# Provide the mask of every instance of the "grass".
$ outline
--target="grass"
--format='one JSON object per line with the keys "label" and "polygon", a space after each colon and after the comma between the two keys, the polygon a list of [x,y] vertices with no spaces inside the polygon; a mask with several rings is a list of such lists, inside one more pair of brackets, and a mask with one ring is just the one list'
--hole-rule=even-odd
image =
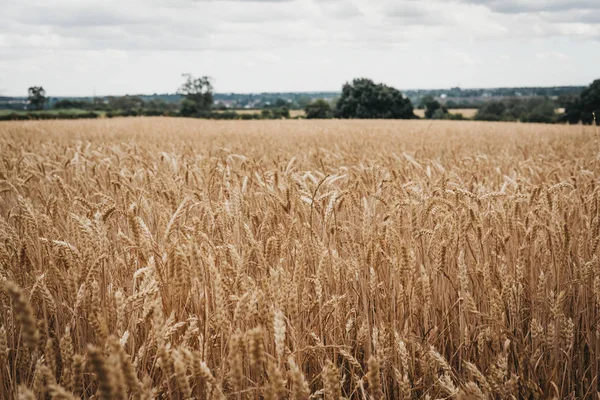
{"label": "grass", "polygon": [[591,398],[597,396],[600,352],[600,298],[598,157],[593,128],[578,126],[442,121],[216,121],[170,118],[134,118],[106,120],[0,122],[0,367],[0,398],[124,398],[308,399],[435,398],[479,399],[498,398]]}
{"label": "grass", "polygon": [[[16,110],[10,110],[2,109],[1,111],[0,109],[0,114],[9,114],[13,113],[24,114],[32,112],[43,112],[52,114],[65,113],[87,113],[90,111],[79,109],[58,109],[42,110],[38,111]],[[98,112],[100,111],[95,111]]]}
{"label": "grass", "polygon": [[[17,114],[21,115],[41,113],[56,115],[63,114],[71,114],[69,115],[78,114],[85,114],[90,112],[90,111],[79,109],[56,109],[35,111],[19,110],[14,110],[0,109],[0,116],[3,116],[11,114]],[[107,113],[104,111],[92,111],[99,115],[103,116]]]}

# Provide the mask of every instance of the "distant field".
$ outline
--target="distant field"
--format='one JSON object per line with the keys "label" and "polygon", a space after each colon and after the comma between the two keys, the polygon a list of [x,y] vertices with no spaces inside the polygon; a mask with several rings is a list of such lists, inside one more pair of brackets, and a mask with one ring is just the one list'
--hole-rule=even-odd
{"label": "distant field", "polygon": [[[473,118],[477,112],[477,109],[451,109],[450,108],[449,113],[454,114],[461,114],[466,118]],[[420,116],[418,117],[424,118],[425,109],[415,109],[414,111],[415,115]]]}
{"label": "distant field", "polygon": [[[241,110],[226,110],[229,111],[233,111],[239,114],[260,114],[262,110],[260,109],[245,109]],[[304,110],[290,110],[290,115],[291,117],[304,116],[305,114]]]}
{"label": "distant field", "polygon": [[[477,109],[452,109],[448,112],[455,114],[462,113],[465,118],[472,118],[477,113]],[[259,109],[253,109],[249,110],[232,110],[239,114],[260,114],[261,110]],[[305,114],[304,110],[290,110],[290,117],[304,116]],[[420,116],[418,117],[424,118],[424,110],[418,109],[414,110],[415,115]]]}

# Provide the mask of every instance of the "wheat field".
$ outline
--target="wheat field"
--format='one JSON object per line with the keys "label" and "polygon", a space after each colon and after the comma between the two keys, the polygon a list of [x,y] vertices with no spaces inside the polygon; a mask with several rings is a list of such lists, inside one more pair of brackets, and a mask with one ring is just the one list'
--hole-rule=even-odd
{"label": "wheat field", "polygon": [[[474,117],[479,109],[473,108],[469,108],[467,109],[450,109],[448,110],[450,114],[461,114],[466,118],[470,119]],[[414,109],[414,114],[421,118],[425,118],[425,110],[423,109]]]}
{"label": "wheat field", "polygon": [[598,398],[600,342],[600,266],[597,255],[600,238],[599,150],[596,133],[592,127],[529,124],[440,121],[211,121],[161,118],[119,118],[90,121],[5,122],[0,130],[0,399],[381,399],[505,399]]}
{"label": "wheat field", "polygon": [[[227,110],[234,112],[238,114],[253,114],[260,115],[262,111],[262,109],[236,109],[232,110]],[[305,111],[303,110],[298,110],[292,109],[294,110],[289,110],[290,116],[292,118],[305,116]],[[219,111],[222,112],[226,112],[224,111]]]}

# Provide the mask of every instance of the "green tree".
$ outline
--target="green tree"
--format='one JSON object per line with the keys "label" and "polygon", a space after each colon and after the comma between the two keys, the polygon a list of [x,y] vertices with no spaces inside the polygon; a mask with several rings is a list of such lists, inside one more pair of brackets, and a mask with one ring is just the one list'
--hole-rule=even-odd
{"label": "green tree", "polygon": [[478,120],[491,121],[498,121],[502,120],[504,114],[507,108],[503,101],[490,101],[482,106],[478,111],[474,119]]}
{"label": "green tree", "polygon": [[278,108],[289,107],[289,103],[285,100],[280,98],[277,98],[273,106],[274,108]]}
{"label": "green tree", "polygon": [[152,99],[147,102],[146,101],[145,108],[146,108],[150,110],[163,111],[172,110],[175,105],[167,103],[165,100],[158,98],[154,99]]}
{"label": "green tree", "polygon": [[333,117],[333,115],[330,104],[326,101],[322,99],[319,99],[310,103],[305,106],[305,113],[307,119],[328,119]]}
{"label": "green tree", "polygon": [[108,96],[108,107],[112,110],[116,111],[120,110],[127,111],[138,110],[143,108],[145,104],[144,100],[137,96],[132,96],[127,95],[123,96]]}
{"label": "green tree", "polygon": [[46,102],[46,93],[42,86],[33,86],[28,89],[28,99],[30,108],[34,110],[39,110],[43,109]]}
{"label": "green tree", "polygon": [[425,119],[444,119],[444,114],[448,114],[448,110],[437,101],[431,96],[427,96],[422,99],[421,103],[425,109]]}
{"label": "green tree", "polygon": [[296,102],[300,108],[304,109],[311,101],[311,99],[309,96],[301,95],[297,98]]}
{"label": "green tree", "polygon": [[194,103],[196,106],[197,111],[206,111],[211,109],[213,102],[213,91],[212,80],[210,77],[204,76],[200,78],[195,78],[190,74],[182,74],[185,80],[181,87],[178,89],[178,94],[182,95],[188,100]]}
{"label": "green tree", "polygon": [[579,97],[571,100],[565,105],[565,112],[561,119],[563,121],[571,123],[577,123],[581,122],[585,124],[593,124],[595,113],[597,120],[600,119],[600,79],[593,82],[590,86],[582,91]]}
{"label": "green tree", "polygon": [[396,89],[383,84],[375,84],[372,80],[364,78],[355,79],[350,83],[344,84],[341,96],[338,101],[336,107],[335,116],[341,118],[386,119],[409,119],[416,118],[413,112],[413,107],[409,99],[403,97],[402,93]]}
{"label": "green tree", "polygon": [[75,100],[69,99],[63,99],[58,101],[54,104],[54,108],[57,109],[87,109],[91,108],[91,103],[86,101]]}
{"label": "green tree", "polygon": [[516,121],[527,122],[550,123],[556,122],[556,117],[555,112],[556,104],[551,98],[539,96],[526,99],[514,97],[496,101],[491,101],[483,105],[478,111],[474,119],[478,120],[493,121]]}
{"label": "green tree", "polygon": [[193,116],[197,114],[199,110],[198,109],[197,104],[193,101],[188,99],[184,99],[181,106],[180,113],[182,116],[187,117]]}
{"label": "green tree", "polygon": [[273,119],[275,119],[290,118],[290,114],[289,109],[287,106],[282,106],[284,107],[275,108],[271,110],[271,114]]}

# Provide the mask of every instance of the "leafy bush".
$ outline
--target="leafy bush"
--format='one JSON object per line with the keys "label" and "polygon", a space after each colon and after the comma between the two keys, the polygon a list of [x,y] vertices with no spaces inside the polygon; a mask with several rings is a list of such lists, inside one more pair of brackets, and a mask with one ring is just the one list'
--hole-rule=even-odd
{"label": "leafy bush", "polygon": [[474,119],[482,121],[515,121],[545,123],[553,123],[557,121],[555,110],[556,105],[554,101],[546,97],[536,97],[527,99],[512,98],[488,102],[479,109]]}
{"label": "leafy bush", "polygon": [[597,119],[600,119],[600,79],[593,82],[589,87],[582,91],[579,97],[567,100],[565,107],[565,112],[561,117],[561,121],[571,123],[577,123],[581,122],[585,124],[592,124],[594,121],[594,112]]}
{"label": "leafy bush", "polygon": [[360,78],[362,79],[354,79],[352,83],[347,83],[343,86],[341,96],[338,101],[336,107],[335,116],[339,118],[384,119],[410,119],[417,118],[413,112],[413,106],[408,98],[404,98],[401,92],[394,88],[383,84],[376,84],[370,79]]}
{"label": "leafy bush", "polygon": [[45,120],[68,119],[94,119],[99,117],[99,114],[92,112],[65,112],[63,111],[59,112],[45,111],[40,112],[12,113],[8,114],[0,115],[0,120],[4,121],[13,120]]}
{"label": "leafy bush", "polygon": [[328,119],[333,117],[333,112],[332,112],[330,104],[326,101],[322,99],[319,99],[306,105],[305,109],[306,119]]}

